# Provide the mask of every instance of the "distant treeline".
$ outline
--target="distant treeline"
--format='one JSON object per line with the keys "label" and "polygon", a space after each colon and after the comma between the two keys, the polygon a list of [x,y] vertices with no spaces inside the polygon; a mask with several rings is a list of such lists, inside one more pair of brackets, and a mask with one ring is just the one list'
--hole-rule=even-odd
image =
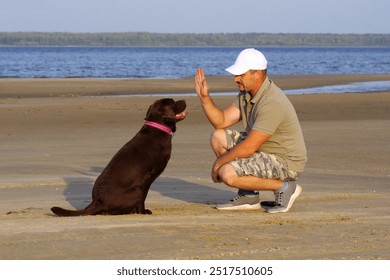
{"label": "distant treeline", "polygon": [[137,32],[115,33],[52,33],[30,32],[0,32],[0,46],[109,46],[137,46],[164,47],[187,46],[201,47],[224,46],[240,47],[241,46],[308,46],[329,47],[333,46],[380,47],[390,47],[390,34],[309,34],[299,33],[293,34],[289,33],[283,34],[259,33],[212,33],[208,34],[176,33],[159,33]]}

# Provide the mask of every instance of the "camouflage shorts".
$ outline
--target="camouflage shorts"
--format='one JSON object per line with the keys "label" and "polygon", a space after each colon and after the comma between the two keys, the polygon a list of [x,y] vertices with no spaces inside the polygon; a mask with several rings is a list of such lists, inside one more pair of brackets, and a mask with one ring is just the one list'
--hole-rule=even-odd
{"label": "camouflage shorts", "polygon": [[[230,162],[230,163],[236,172],[239,176],[255,176],[261,178],[274,179],[284,181],[288,181],[297,180],[299,173],[294,171],[289,170],[281,163],[277,159],[275,155],[262,152],[255,152],[251,157],[247,158],[238,158]],[[229,129],[225,129],[225,131],[227,142],[227,149],[229,150],[242,141],[246,138],[247,134],[246,132],[240,132],[233,130]]]}

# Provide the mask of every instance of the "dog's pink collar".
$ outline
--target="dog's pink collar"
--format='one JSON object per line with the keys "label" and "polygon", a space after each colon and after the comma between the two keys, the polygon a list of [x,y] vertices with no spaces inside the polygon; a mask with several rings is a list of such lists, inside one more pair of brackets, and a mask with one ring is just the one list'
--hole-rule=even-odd
{"label": "dog's pink collar", "polygon": [[145,125],[153,127],[158,129],[166,133],[171,135],[172,136],[173,136],[173,132],[172,131],[168,126],[155,122],[150,121],[146,121],[145,124]]}

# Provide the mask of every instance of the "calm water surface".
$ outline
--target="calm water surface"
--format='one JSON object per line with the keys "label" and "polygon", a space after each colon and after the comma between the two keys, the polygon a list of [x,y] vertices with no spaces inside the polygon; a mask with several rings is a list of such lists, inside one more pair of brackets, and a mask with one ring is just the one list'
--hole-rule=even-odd
{"label": "calm water surface", "polygon": [[[231,65],[242,48],[126,48],[104,47],[0,47],[0,78],[8,77],[27,78],[47,77],[52,78],[77,77],[100,78],[178,78],[194,75],[196,68],[202,67],[208,75],[229,75],[224,69]],[[258,48],[264,53],[268,60],[269,74],[390,74],[390,48]]]}
{"label": "calm water surface", "polygon": [[[202,67],[207,75],[229,75],[224,69],[230,66],[243,48],[192,48],[188,47],[166,48],[94,47],[0,47],[0,78],[65,78],[74,77],[97,78],[123,78],[127,79],[142,78],[148,79],[163,78],[177,78],[193,76],[196,68]],[[390,48],[269,48],[259,48],[267,57],[269,74],[390,74]],[[291,94],[306,93],[339,92],[360,92],[390,90],[390,82],[357,83],[346,85],[287,91]]]}

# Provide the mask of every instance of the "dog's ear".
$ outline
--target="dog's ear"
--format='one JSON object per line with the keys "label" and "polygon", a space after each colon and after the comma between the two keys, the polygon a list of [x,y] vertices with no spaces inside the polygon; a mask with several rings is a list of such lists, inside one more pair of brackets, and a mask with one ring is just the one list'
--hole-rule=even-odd
{"label": "dog's ear", "polygon": [[152,113],[152,109],[153,105],[154,104],[150,105],[147,111],[146,116],[144,119],[147,121],[149,121],[153,119]]}

